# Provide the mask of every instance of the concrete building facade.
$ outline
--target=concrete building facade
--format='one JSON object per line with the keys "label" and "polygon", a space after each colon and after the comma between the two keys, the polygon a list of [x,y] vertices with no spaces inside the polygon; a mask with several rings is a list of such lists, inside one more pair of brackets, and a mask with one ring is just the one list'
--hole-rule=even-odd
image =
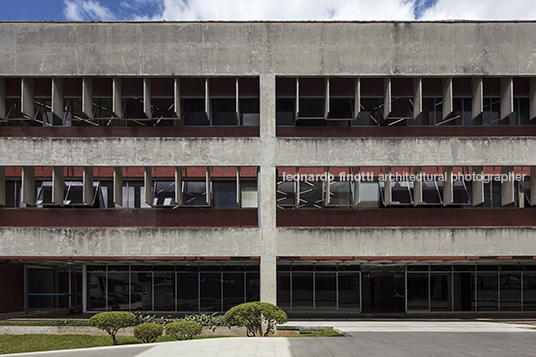
{"label": "concrete building facade", "polygon": [[0,253],[1,312],[78,307],[87,312],[110,310],[175,311],[223,311],[240,302],[258,300],[276,303],[288,312],[333,313],[536,311],[536,210],[536,180],[531,180],[536,164],[536,22],[247,22],[147,23],[53,23],[1,22],[0,29]]}

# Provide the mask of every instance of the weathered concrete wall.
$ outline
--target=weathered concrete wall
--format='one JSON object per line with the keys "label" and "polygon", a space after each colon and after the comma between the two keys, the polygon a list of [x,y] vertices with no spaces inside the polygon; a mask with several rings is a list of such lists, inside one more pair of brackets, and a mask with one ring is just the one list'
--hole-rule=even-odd
{"label": "weathered concrete wall", "polygon": [[368,257],[375,256],[379,257],[400,256],[414,257],[475,256],[531,256],[536,255],[536,228],[496,228],[406,228],[397,227],[393,228],[279,228],[277,238],[278,256],[364,256]]}
{"label": "weathered concrete wall", "polygon": [[456,75],[531,75],[536,73],[536,22],[449,22],[435,23],[413,22],[355,22],[351,23],[331,22],[314,23],[272,22],[234,23],[216,22],[194,23],[181,22],[151,23],[13,23],[0,23],[0,76],[69,76],[92,75],[119,76],[166,75],[254,75],[271,72],[282,75],[392,75],[428,76]]}

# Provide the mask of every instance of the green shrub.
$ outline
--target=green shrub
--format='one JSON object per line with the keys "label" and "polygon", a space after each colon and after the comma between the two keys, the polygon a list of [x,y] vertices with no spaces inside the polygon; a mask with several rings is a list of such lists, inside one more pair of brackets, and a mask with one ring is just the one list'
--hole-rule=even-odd
{"label": "green shrub", "polygon": [[229,327],[224,316],[217,313],[212,314],[201,314],[185,315],[183,319],[185,321],[189,321],[196,322],[211,329],[214,332],[217,326],[225,326]]}
{"label": "green shrub", "polygon": [[166,316],[161,316],[157,317],[156,315],[152,315],[144,313],[138,311],[134,311],[133,314],[135,315],[136,319],[136,325],[140,325],[146,323],[155,323],[163,325],[167,324],[170,320],[171,316],[170,315]]}
{"label": "green shrub", "polygon": [[[232,308],[226,312],[225,317],[228,323],[239,327],[243,326],[247,328],[247,335],[251,337],[257,335],[265,337],[274,332],[276,324],[287,322],[287,316],[285,312],[273,304],[260,302],[251,302],[239,305]],[[266,331],[263,334],[263,322],[267,325]]]}
{"label": "green shrub", "polygon": [[129,312],[103,312],[95,315],[91,317],[89,321],[91,325],[105,331],[112,337],[113,341],[113,345],[117,345],[116,335],[119,330],[136,324],[136,318],[134,314]]}
{"label": "green shrub", "polygon": [[196,322],[190,321],[180,321],[176,322],[170,323],[166,325],[165,330],[166,335],[175,338],[179,340],[187,340],[199,335],[202,333],[202,325]]}
{"label": "green shrub", "polygon": [[134,337],[140,340],[145,343],[150,343],[155,342],[157,338],[163,334],[163,325],[156,323],[144,323],[135,327],[133,333],[134,333]]}

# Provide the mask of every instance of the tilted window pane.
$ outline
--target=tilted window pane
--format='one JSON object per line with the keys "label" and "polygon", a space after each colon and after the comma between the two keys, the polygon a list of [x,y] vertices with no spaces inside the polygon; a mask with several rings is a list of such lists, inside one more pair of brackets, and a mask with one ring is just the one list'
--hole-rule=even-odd
{"label": "tilted window pane", "polygon": [[352,205],[353,197],[352,182],[346,182],[334,181],[330,183],[330,201],[329,206],[335,206],[348,207]]}
{"label": "tilted window pane", "polygon": [[183,184],[183,206],[208,206],[206,202],[206,181],[184,181]]}
{"label": "tilted window pane", "polygon": [[296,207],[296,181],[281,181],[277,183],[276,199],[277,201],[277,206],[284,207]]}
{"label": "tilted window pane", "polygon": [[156,181],[154,184],[153,202],[153,206],[159,207],[163,207],[176,206],[177,204],[175,200],[175,182],[169,181]]}

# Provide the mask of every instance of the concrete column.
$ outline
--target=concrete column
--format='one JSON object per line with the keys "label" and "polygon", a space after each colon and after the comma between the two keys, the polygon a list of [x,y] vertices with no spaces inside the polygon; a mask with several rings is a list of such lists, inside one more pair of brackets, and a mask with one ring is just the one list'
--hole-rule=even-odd
{"label": "concrete column", "polygon": [[89,119],[93,119],[93,85],[92,78],[86,77],[82,81],[82,108],[83,112]]}
{"label": "concrete column", "polygon": [[452,167],[443,167],[443,172],[446,177],[445,181],[443,183],[443,205],[448,205],[453,203],[454,201],[453,192],[454,194],[452,175]]}
{"label": "concrete column", "polygon": [[52,78],[52,97],[51,99],[52,113],[57,119],[63,120],[64,105],[63,100],[64,102],[64,83],[63,78]]}
{"label": "concrete column", "polygon": [[0,167],[0,204],[1,206],[5,206],[6,204],[6,190],[5,171],[5,167],[1,166]]}
{"label": "concrete column", "polygon": [[514,175],[514,171],[512,166],[505,167],[501,167],[501,172],[502,176],[506,175],[508,180],[501,180],[501,205],[504,206],[513,203],[515,200],[514,186],[515,184]]}
{"label": "concrete column", "polygon": [[30,206],[35,206],[35,167],[22,167],[22,202]]}
{"label": "concrete column", "polygon": [[483,110],[483,84],[482,77],[476,77],[472,79],[472,120],[476,119],[480,115],[482,114]]}
{"label": "concrete column", "polygon": [[94,196],[93,191],[93,167],[84,167],[83,170],[83,203],[89,205],[89,206],[93,206],[93,200]]}
{"label": "concrete column", "polygon": [[122,167],[114,167],[113,186],[113,191],[114,203],[123,206],[123,182]]}
{"label": "concrete column", "polygon": [[144,170],[144,183],[145,195],[144,202],[149,205],[152,206],[152,167],[145,167]]}
{"label": "concrete column", "polygon": [[118,117],[118,118],[122,118],[122,83],[121,78],[113,78],[112,85],[112,107],[114,115]]}
{"label": "concrete column", "polygon": [[387,206],[392,202],[392,195],[391,178],[391,174],[390,176],[391,171],[391,167],[385,167],[384,170],[384,175],[385,179],[384,184],[384,205]]}
{"label": "concrete column", "polygon": [[355,83],[354,106],[354,120],[356,120],[357,119],[359,115],[361,110],[360,98],[360,79],[359,77],[355,79]]}
{"label": "concrete column", "polygon": [[500,105],[501,114],[500,119],[504,119],[514,112],[513,88],[513,80],[512,76],[507,78],[501,78],[500,87],[501,92]]}
{"label": "concrete column", "polygon": [[422,113],[422,78],[415,78],[413,81],[413,98],[414,104],[413,115],[413,119],[417,119]]}
{"label": "concrete column", "polygon": [[414,182],[414,206],[417,206],[422,203],[423,199],[422,180],[422,176],[420,176],[422,173],[422,168],[420,167],[414,167],[414,171],[413,171],[416,178]]}
{"label": "concrete column", "polygon": [[[472,202],[473,206],[476,206],[484,202],[484,184],[483,180],[478,181],[473,179],[472,184]],[[483,167],[473,167],[472,170],[474,176],[479,175],[483,175]]]}
{"label": "concrete column", "polygon": [[151,93],[151,79],[149,78],[144,78],[143,83],[143,87],[144,109],[144,113],[149,120],[152,116],[152,112]]}
{"label": "concrete column", "polygon": [[442,92],[443,96],[442,98],[443,102],[442,106],[443,110],[443,114],[442,119],[445,120],[453,111],[453,94],[452,77],[448,77],[450,78],[443,78],[442,85]]}
{"label": "concrete column", "polygon": [[87,313],[87,302],[88,298],[87,283],[87,265],[83,263],[82,268],[82,311],[83,313]]}
{"label": "concrete column", "polygon": [[64,198],[64,167],[53,167],[52,184],[52,202],[58,205],[63,206]]}
{"label": "concrete column", "polygon": [[32,119],[34,118],[35,111],[34,106],[34,78],[22,78],[21,83],[21,106],[22,114]]}
{"label": "concrete column", "polygon": [[5,91],[5,78],[0,78],[0,120],[6,119],[6,114]]}
{"label": "concrete column", "polygon": [[258,185],[259,195],[258,208],[259,226],[262,236],[262,253],[260,261],[260,295],[261,301],[277,304],[277,242],[276,219],[276,178],[275,155],[276,137],[275,102],[275,75],[272,73],[260,74],[260,139],[263,148],[260,159],[260,167],[258,177]]}
{"label": "concrete column", "polygon": [[389,78],[385,78],[384,81],[384,118],[388,118],[391,113],[391,79]]}

